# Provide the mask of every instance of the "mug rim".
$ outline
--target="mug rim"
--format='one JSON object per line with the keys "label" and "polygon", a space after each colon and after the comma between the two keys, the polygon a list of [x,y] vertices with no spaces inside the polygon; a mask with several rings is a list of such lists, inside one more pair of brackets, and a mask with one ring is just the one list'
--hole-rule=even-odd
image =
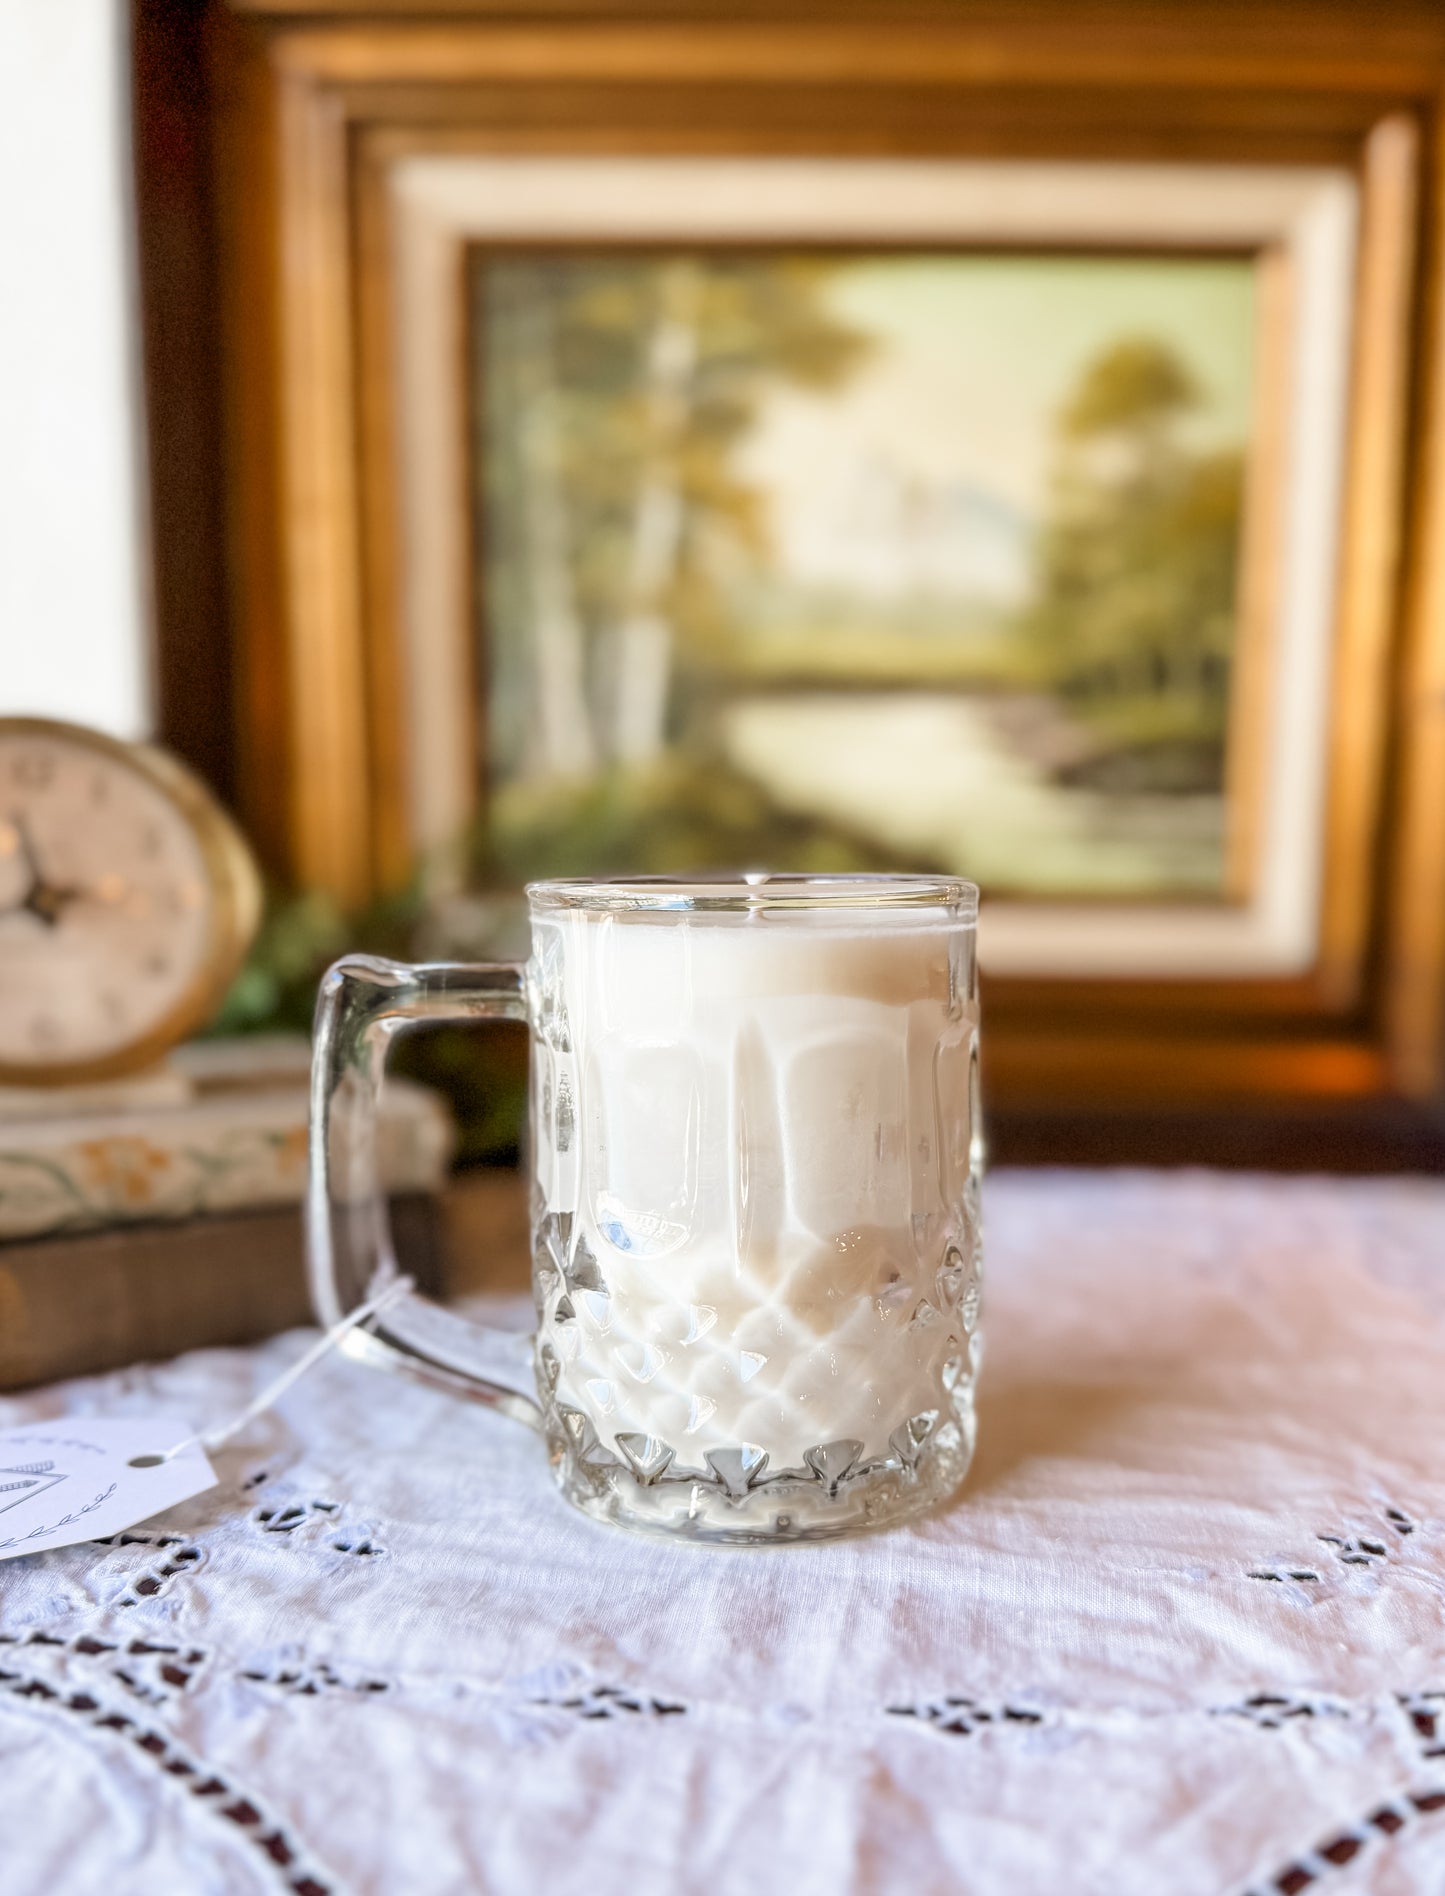
{"label": "mug rim", "polygon": [[746,871],[737,873],[546,879],[527,883],[525,891],[532,911],[567,910],[611,914],[644,912],[739,913],[750,912],[948,910],[954,923],[975,921],[980,893],[974,883],[958,877],[890,872],[823,873]]}

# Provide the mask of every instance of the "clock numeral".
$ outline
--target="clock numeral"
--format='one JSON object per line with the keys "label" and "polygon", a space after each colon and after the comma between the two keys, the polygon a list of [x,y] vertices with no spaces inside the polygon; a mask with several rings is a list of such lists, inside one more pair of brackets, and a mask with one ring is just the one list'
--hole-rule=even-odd
{"label": "clock numeral", "polygon": [[162,978],[171,971],[171,960],[161,952],[155,952],[147,956],[142,965],[142,970],[145,974],[154,978]]}
{"label": "clock numeral", "polygon": [[29,1025],[29,1036],[31,1044],[37,1051],[42,1053],[54,1050],[61,1043],[62,1035],[58,1023],[50,1015],[38,1015],[33,1017]]}
{"label": "clock numeral", "polygon": [[48,789],[53,780],[55,772],[55,759],[47,754],[38,752],[23,752],[13,761],[11,773],[13,781],[23,789],[38,791]]}
{"label": "clock numeral", "polygon": [[165,845],[165,836],[161,826],[153,823],[145,826],[141,833],[139,845],[140,853],[144,859],[153,861],[163,854]]}
{"label": "clock numeral", "polygon": [[113,1026],[120,1026],[125,1020],[127,1011],[122,996],[115,991],[106,989],[100,992],[97,997],[99,1007],[107,1022]]}
{"label": "clock numeral", "polygon": [[111,787],[108,776],[102,772],[97,772],[91,780],[90,799],[93,805],[104,807],[110,803]]}

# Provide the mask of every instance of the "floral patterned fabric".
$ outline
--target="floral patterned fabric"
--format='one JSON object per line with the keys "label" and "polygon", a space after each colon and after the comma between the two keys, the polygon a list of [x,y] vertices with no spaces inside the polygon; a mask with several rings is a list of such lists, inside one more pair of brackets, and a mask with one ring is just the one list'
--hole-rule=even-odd
{"label": "floral patterned fabric", "polygon": [[[304,1085],[218,1095],[115,1113],[0,1122],[0,1241],[156,1220],[175,1220],[297,1202],[304,1192],[307,1173],[309,1093]],[[448,1112],[439,1099],[424,1088],[397,1081],[390,1082],[378,1126],[378,1154],[382,1180],[394,1192],[440,1190],[455,1139]]]}

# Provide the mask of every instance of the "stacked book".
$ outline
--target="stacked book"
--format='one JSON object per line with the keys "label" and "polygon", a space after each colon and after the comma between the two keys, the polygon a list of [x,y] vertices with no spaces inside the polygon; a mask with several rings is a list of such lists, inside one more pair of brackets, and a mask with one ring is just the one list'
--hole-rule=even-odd
{"label": "stacked book", "polygon": [[[202,1346],[245,1342],[309,1320],[300,1212],[307,1170],[309,1046],[298,1037],[199,1042],[176,1050],[162,1067],[135,1080],[61,1089],[0,1089],[0,1389],[10,1389]],[[424,1288],[436,1288],[440,1274],[440,1201],[455,1140],[446,1104],[427,1089],[396,1079],[384,1088],[378,1143],[381,1180],[390,1199],[398,1257]]]}

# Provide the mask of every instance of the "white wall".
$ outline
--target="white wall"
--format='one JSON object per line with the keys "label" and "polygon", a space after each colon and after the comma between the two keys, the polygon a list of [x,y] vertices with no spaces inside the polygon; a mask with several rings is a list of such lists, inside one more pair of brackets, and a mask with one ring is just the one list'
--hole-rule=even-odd
{"label": "white wall", "polygon": [[150,723],[147,563],[143,554],[140,413],[131,234],[127,26],[124,0],[0,0],[0,712],[37,712],[89,722],[125,737],[144,734]]}

